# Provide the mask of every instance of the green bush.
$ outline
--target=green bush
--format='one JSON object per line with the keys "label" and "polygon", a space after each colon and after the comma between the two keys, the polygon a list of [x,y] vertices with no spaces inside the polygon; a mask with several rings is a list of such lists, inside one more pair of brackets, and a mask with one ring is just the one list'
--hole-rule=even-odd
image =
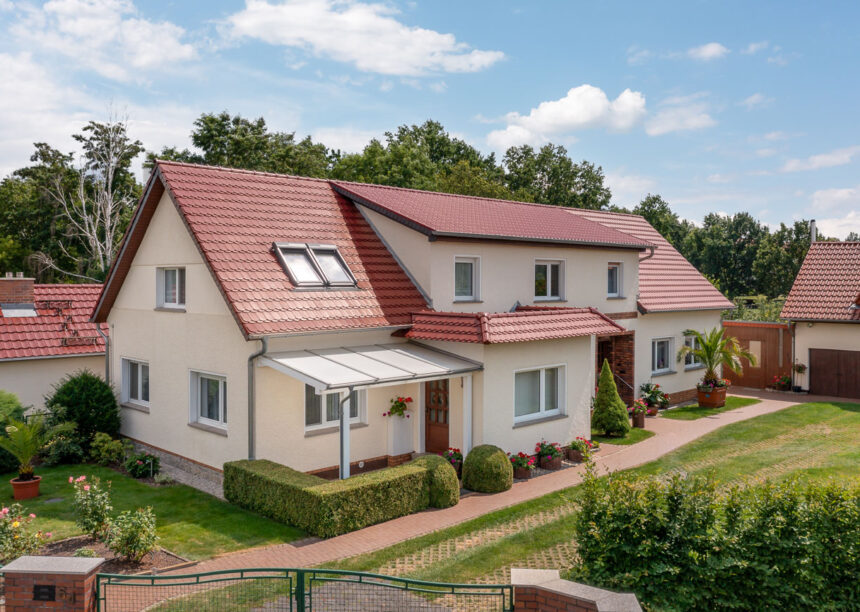
{"label": "green bush", "polygon": [[68,435],[61,435],[54,439],[46,448],[42,453],[44,463],[49,466],[54,466],[63,464],[70,465],[79,464],[83,462],[85,457],[84,451],[77,442]]}
{"label": "green bush", "polygon": [[74,557],[83,558],[94,558],[99,557],[94,549],[85,547],[82,547],[75,550],[73,554]]}
{"label": "green bush", "polygon": [[155,549],[159,538],[156,534],[156,518],[151,506],[131,511],[124,511],[111,521],[107,533],[106,543],[109,549],[118,555],[133,562],[138,562],[148,553]]}
{"label": "green bush", "polygon": [[160,459],[156,456],[145,452],[130,455],[126,460],[124,466],[126,470],[133,477],[139,479],[157,475],[160,470]]}
{"label": "green bush", "polygon": [[102,538],[106,533],[110,520],[110,514],[113,509],[110,496],[110,482],[103,486],[99,478],[94,478],[88,481],[86,476],[82,475],[77,478],[69,477],[69,482],[74,488],[74,501],[75,523],[83,532],[97,539]]}
{"label": "green bush", "polygon": [[131,449],[131,443],[127,440],[114,439],[109,435],[103,432],[99,432],[95,434],[92,442],[90,452],[90,458],[99,465],[106,466],[118,464],[122,464],[126,455]]}
{"label": "green bush", "polygon": [[456,505],[459,501],[460,483],[455,469],[447,459],[437,455],[425,455],[414,460],[411,464],[422,466],[427,470],[429,482],[429,503],[432,508],[446,508]]}
{"label": "green bush", "polygon": [[594,403],[594,410],[592,416],[592,428],[609,436],[624,436],[630,429],[630,425],[628,412],[618,393],[617,388],[608,361],[604,360],[599,379],[597,394]]}
{"label": "green bush", "polygon": [[227,462],[224,466],[224,494],[228,501],[268,517],[300,528],[318,537],[331,537],[422,510],[429,506],[428,469],[412,463],[357,475],[348,479],[328,481],[267,460]]}
{"label": "green bush", "polygon": [[[24,416],[25,409],[21,404],[17,396],[13,393],[2,390],[0,390],[0,435],[5,435],[5,427],[13,421],[22,421]],[[10,453],[4,449],[0,449],[0,473],[6,473],[16,471],[19,466],[17,459]]]}
{"label": "green bush", "polygon": [[463,465],[463,488],[474,491],[488,493],[495,493],[510,489],[513,482],[513,468],[505,452],[493,445],[478,445],[468,453]]}
{"label": "green bush", "polygon": [[46,399],[46,405],[51,414],[51,423],[73,422],[78,426],[73,437],[85,452],[89,451],[93,436],[100,431],[113,437],[118,434],[120,426],[120,413],[113,390],[102,378],[87,370],[78,373],[65,377],[54,388],[54,392]]}

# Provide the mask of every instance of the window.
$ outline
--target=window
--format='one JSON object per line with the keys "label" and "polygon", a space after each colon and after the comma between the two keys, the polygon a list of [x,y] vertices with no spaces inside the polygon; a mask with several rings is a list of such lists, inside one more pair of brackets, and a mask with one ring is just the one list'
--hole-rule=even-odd
{"label": "window", "polygon": [[621,264],[613,263],[608,266],[607,274],[607,297],[621,297],[621,286],[622,281],[621,276]]}
{"label": "window", "polygon": [[170,268],[157,268],[157,306],[163,308],[183,308],[185,304],[186,291],[185,290],[185,268],[177,267]]}
{"label": "window", "polygon": [[297,286],[340,287],[353,287],[357,284],[355,279],[335,245],[288,244],[275,244],[274,248],[292,283]]}
{"label": "window", "polygon": [[[701,366],[702,364],[701,360],[695,355],[689,353],[686,354],[684,359],[685,369],[692,369]],[[695,350],[701,348],[701,344],[696,336],[685,336],[684,341],[685,345]]]}
{"label": "window", "polygon": [[[338,393],[323,395],[318,395],[313,387],[305,384],[305,429],[314,429],[326,427],[338,427],[340,418],[340,403],[343,397]],[[350,396],[350,422],[358,422],[360,413],[360,404],[362,394],[355,390]]]}
{"label": "window", "polygon": [[671,350],[672,338],[665,338],[663,339],[657,339],[652,341],[652,373],[663,373],[671,371]]}
{"label": "window", "polygon": [[224,428],[227,423],[226,378],[218,375],[196,372],[191,372],[191,420],[207,425]]}
{"label": "window", "polygon": [[535,268],[534,295],[536,299],[561,299],[562,295],[563,271],[563,263],[559,261],[542,261],[538,260],[535,264]]}
{"label": "window", "polygon": [[479,259],[474,257],[455,257],[455,301],[477,301],[479,298]]}
{"label": "window", "polygon": [[555,366],[532,370],[515,372],[514,407],[514,421],[519,422],[547,416],[561,414],[563,405],[564,366]]}
{"label": "window", "polygon": [[147,363],[123,358],[121,363],[122,367],[122,399],[123,403],[131,403],[147,405],[149,402],[149,367]]}

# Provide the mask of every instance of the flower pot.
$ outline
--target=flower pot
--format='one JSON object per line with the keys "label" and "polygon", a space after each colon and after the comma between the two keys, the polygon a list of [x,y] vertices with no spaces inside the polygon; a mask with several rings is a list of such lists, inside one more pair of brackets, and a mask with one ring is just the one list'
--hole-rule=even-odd
{"label": "flower pot", "polygon": [[9,480],[13,488],[14,500],[21,500],[30,499],[39,496],[39,490],[41,478],[40,476],[36,476],[32,479],[23,481],[16,478]]}
{"label": "flower pot", "polygon": [[582,451],[576,450],[570,448],[566,448],[567,459],[572,462],[580,462],[584,461],[584,455]]}
{"label": "flower pot", "polygon": [[551,457],[541,456],[540,461],[540,468],[548,470],[557,470],[561,468],[561,456]]}
{"label": "flower pot", "polygon": [[716,387],[709,391],[697,390],[698,405],[702,407],[715,408],[724,406],[726,401],[726,387]]}
{"label": "flower pot", "polygon": [[802,388],[800,385],[796,385],[791,389],[796,393],[800,393],[802,392]]}
{"label": "flower pot", "polygon": [[645,428],[645,413],[634,413],[632,416],[633,427],[640,428]]}
{"label": "flower pot", "polygon": [[462,480],[462,462],[458,463],[454,466],[459,480]]}
{"label": "flower pot", "polygon": [[531,475],[531,470],[528,468],[514,468],[514,478],[522,480],[523,479],[529,479]]}

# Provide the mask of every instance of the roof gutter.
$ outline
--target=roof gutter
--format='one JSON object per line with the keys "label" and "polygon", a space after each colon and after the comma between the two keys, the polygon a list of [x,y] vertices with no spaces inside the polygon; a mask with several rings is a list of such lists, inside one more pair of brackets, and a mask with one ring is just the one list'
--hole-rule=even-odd
{"label": "roof gutter", "polygon": [[652,245],[648,247],[650,251],[650,253],[644,257],[641,257],[639,260],[640,264],[643,260],[644,261],[653,257],[654,257],[656,251],[656,247]]}
{"label": "roof gutter", "polygon": [[255,374],[255,370],[256,360],[268,351],[268,337],[260,337],[261,347],[259,351],[251,354],[248,358],[248,378],[247,382],[248,386],[248,460],[255,460],[256,414],[256,408],[255,404],[256,396],[255,389],[256,385]]}

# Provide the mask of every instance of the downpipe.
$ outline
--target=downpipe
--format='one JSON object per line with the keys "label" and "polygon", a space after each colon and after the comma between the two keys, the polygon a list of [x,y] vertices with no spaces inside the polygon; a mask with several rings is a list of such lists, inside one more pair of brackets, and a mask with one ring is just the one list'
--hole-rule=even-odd
{"label": "downpipe", "polygon": [[96,326],[96,331],[103,340],[105,345],[105,380],[110,386],[111,382],[110,364],[111,362],[110,353],[110,344],[109,337],[101,330],[101,324],[97,323]]}
{"label": "downpipe", "polygon": [[255,372],[255,363],[257,359],[265,354],[268,350],[268,338],[264,336],[260,338],[261,344],[260,350],[252,354],[248,358],[248,417],[248,460],[255,460],[256,407],[255,404],[256,396],[255,389],[256,385]]}

